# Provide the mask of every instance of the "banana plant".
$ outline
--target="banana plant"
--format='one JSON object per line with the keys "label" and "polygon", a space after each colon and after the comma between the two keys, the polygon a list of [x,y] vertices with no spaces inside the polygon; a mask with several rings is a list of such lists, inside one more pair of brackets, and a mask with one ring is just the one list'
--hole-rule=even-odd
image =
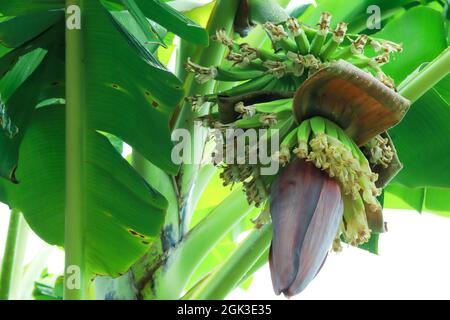
{"label": "banana plant", "polygon": [[[8,299],[14,288],[13,275],[24,271],[18,243],[25,243],[19,226],[26,223],[45,242],[65,249],[64,275],[50,275],[45,270],[30,290],[36,299],[224,299],[233,289],[250,284],[253,273],[269,262],[275,294],[297,295],[317,276],[330,250],[341,251],[345,243],[376,254],[378,238],[386,231],[382,208],[404,208],[450,216],[450,132],[448,22],[448,8],[443,1],[381,0],[318,0],[314,6],[306,2],[297,7],[285,0],[222,0],[206,1],[118,0],[11,0],[0,2],[0,200],[12,209],[1,272],[0,299]],[[180,133],[187,133],[179,161],[175,161]],[[273,172],[268,169],[273,163],[280,169]]]}

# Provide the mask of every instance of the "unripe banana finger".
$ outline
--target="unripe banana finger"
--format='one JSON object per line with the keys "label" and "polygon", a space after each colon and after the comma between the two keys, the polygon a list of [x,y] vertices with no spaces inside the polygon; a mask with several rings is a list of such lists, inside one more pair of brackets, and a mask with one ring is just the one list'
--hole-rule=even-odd
{"label": "unripe banana finger", "polygon": [[226,69],[219,67],[217,69],[217,74],[215,78],[215,80],[222,81],[228,81],[232,82],[239,81],[243,81],[251,79],[254,79],[262,76],[266,73],[265,72],[260,70],[246,70],[230,69]]}
{"label": "unripe banana finger", "polygon": [[249,92],[262,90],[266,85],[274,79],[273,75],[268,74],[259,77],[248,81],[233,88],[220,93],[222,95],[231,96],[235,96],[247,93]]}
{"label": "unripe banana finger", "polygon": [[317,116],[310,119],[311,128],[313,132],[315,135],[324,134],[325,132],[325,123],[324,118]]}

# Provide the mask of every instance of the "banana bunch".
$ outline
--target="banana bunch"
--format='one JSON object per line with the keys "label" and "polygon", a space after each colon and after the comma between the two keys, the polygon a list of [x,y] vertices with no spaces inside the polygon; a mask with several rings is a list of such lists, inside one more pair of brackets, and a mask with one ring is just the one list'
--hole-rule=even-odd
{"label": "banana bunch", "polygon": [[[263,27],[272,43],[271,49],[239,42],[229,37],[223,29],[218,30],[213,38],[228,48],[224,66],[201,66],[188,59],[186,68],[200,84],[213,80],[237,83],[231,89],[189,98],[195,111],[206,102],[210,103],[209,113],[197,117],[208,127],[218,130],[226,142],[230,132],[240,132],[222,149],[226,159],[221,176],[226,186],[242,183],[249,203],[264,207],[263,214],[270,212],[273,229],[273,239],[270,258],[272,278],[275,291],[290,296],[302,291],[319,271],[330,248],[341,251],[341,240],[356,247],[368,242],[372,234],[385,231],[381,205],[378,200],[383,188],[401,168],[394,146],[386,131],[401,120],[409,107],[409,101],[397,94],[393,81],[380,68],[389,61],[391,53],[403,51],[401,45],[362,34],[347,34],[347,23],[340,22],[332,32],[330,28],[331,14],[324,12],[321,16],[316,28],[308,27],[292,17],[280,24],[266,22]],[[271,159],[282,167],[279,173],[264,176],[261,171],[267,164],[252,156],[259,152],[262,146],[275,140],[275,134],[280,142],[276,150],[269,150]],[[240,135],[250,142],[241,150],[234,145]],[[253,141],[246,135],[257,130],[257,139]]]}
{"label": "banana bunch", "polygon": [[[225,59],[231,62],[231,66],[201,66],[190,60],[189,58],[185,66],[186,70],[195,74],[195,79],[201,84],[212,80],[237,82],[246,81],[228,90],[220,93],[226,95],[237,95],[251,91],[269,90],[294,91],[310,75],[331,61],[340,60],[345,60],[375,76],[388,87],[395,89],[394,81],[381,70],[381,66],[389,62],[390,54],[394,52],[402,52],[402,45],[365,35],[347,34],[347,24],[343,22],[337,24],[335,30],[330,30],[331,15],[325,11],[321,16],[316,29],[299,23],[297,19],[291,17],[284,23],[277,25],[267,21],[263,26],[272,42],[272,49],[261,48],[245,43],[239,43],[228,37],[224,29],[218,29],[213,39],[219,42],[229,49]],[[377,55],[369,57],[365,54],[365,50],[368,46]]]}

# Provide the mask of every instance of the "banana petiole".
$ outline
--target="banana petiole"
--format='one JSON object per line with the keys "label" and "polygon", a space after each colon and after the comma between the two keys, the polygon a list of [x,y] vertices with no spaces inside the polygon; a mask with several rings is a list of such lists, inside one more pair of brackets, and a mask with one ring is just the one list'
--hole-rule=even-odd
{"label": "banana petiole", "polygon": [[294,149],[294,153],[300,158],[305,158],[308,156],[308,152],[309,148],[308,146],[309,138],[311,133],[311,129],[310,120],[306,120],[302,122],[298,128],[297,133],[297,139],[298,147]]}

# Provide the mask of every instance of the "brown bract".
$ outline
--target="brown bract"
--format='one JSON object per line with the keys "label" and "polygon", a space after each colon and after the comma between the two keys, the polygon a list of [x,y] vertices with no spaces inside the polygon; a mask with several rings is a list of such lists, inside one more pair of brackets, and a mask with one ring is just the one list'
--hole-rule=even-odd
{"label": "brown bract", "polygon": [[360,146],[364,144],[378,134],[382,133],[396,124],[402,119],[410,106],[410,102],[388,87],[371,75],[343,60],[333,62],[316,72],[299,87],[294,97],[293,108],[295,117],[298,123],[314,116],[322,116],[336,123]]}
{"label": "brown bract", "polygon": [[301,159],[296,159],[288,164],[276,179],[271,188],[271,203],[270,207],[273,229],[273,237],[269,260],[273,285],[276,294],[282,293],[289,297],[299,293],[312,281],[319,271],[334,240],[343,216],[343,201],[338,183],[311,163]]}

